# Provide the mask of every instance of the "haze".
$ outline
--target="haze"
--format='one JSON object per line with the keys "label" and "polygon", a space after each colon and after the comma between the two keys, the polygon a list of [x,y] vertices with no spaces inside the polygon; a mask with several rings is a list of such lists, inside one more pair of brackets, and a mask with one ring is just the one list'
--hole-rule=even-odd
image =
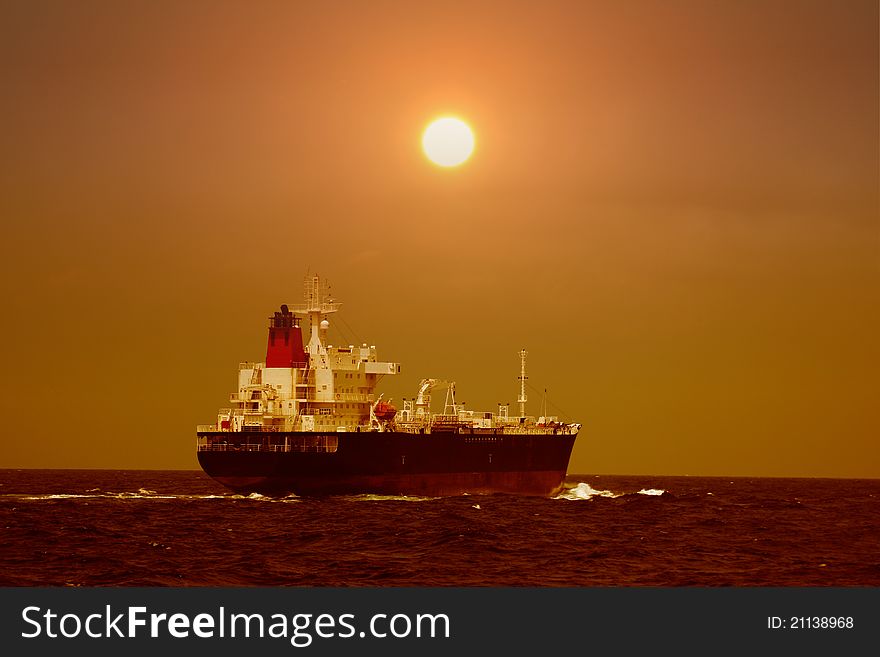
{"label": "haze", "polygon": [[[413,397],[421,377],[455,379],[460,397],[474,410],[517,399],[518,349],[528,348],[530,382],[583,427],[568,471],[576,473],[880,477],[880,349],[880,235],[878,199],[878,11],[877,2],[601,1],[589,2],[350,2],[292,3],[5,2],[0,10],[0,215],[3,221],[2,432],[0,467],[195,468],[195,425],[212,422],[233,388],[238,361],[264,359],[266,319],[282,303],[298,303],[307,270],[327,277],[344,306],[331,339],[375,343],[382,358],[403,363],[403,374],[382,387],[392,398]],[[445,171],[426,162],[418,141],[429,119],[445,113],[463,117],[476,131],[480,147],[466,167]],[[529,411],[538,414],[541,394],[532,390]]]}

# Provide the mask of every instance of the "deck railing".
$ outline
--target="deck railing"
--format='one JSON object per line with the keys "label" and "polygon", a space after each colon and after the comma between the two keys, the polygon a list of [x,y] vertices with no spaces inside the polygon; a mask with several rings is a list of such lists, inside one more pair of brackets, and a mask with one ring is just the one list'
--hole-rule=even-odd
{"label": "deck railing", "polygon": [[207,441],[203,439],[197,442],[197,452],[280,452],[285,453],[289,452],[308,453],[335,453],[338,449],[338,436],[322,435],[313,437],[297,437],[286,439],[282,442],[244,443],[230,443],[226,441],[212,440]]}

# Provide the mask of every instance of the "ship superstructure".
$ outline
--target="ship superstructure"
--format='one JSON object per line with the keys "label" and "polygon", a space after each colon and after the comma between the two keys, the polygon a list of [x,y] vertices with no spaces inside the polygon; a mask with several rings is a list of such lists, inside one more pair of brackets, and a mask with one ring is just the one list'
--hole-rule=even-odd
{"label": "ship superstructure", "polygon": [[[399,411],[375,391],[382,377],[401,373],[399,363],[380,361],[375,345],[332,346],[327,339],[331,315],[341,308],[319,276],[308,276],[304,282],[304,303],[292,309],[285,304],[270,319],[265,363],[240,363],[237,390],[230,395],[230,407],[219,410],[217,424],[198,426],[198,458],[206,473],[236,490],[303,493],[459,494],[469,492],[517,492],[550,495],[561,487],[572,446],[581,425],[545,415],[536,418],[525,414],[526,351],[521,351],[519,415],[511,415],[509,404],[500,404],[496,412],[476,412],[455,401],[455,383],[422,378],[415,399],[405,399]],[[445,390],[443,413],[432,412],[431,397],[434,390]],[[308,320],[309,340],[304,343],[301,321]]]}
{"label": "ship superstructure", "polygon": [[[335,346],[327,344],[328,316],[338,311],[340,304],[332,299],[327,288],[316,275],[305,281],[305,303],[292,310],[286,304],[270,318],[266,359],[265,363],[244,362],[239,365],[238,390],[230,395],[231,407],[220,411],[217,425],[224,431],[308,432],[349,431],[368,428],[374,401],[374,390],[381,376],[400,373],[400,364],[378,361],[375,346]],[[300,315],[309,318],[310,335],[307,344],[303,344]],[[371,427],[382,430],[383,425],[376,420]]]}

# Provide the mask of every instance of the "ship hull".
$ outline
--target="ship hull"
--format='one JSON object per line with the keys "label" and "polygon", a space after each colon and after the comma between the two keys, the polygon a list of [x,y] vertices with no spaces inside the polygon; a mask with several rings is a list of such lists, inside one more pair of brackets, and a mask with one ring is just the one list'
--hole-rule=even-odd
{"label": "ship hull", "polygon": [[561,491],[576,434],[518,434],[439,432],[428,434],[385,432],[321,434],[295,432],[285,433],[211,432],[200,434],[199,463],[206,473],[225,486],[242,493],[317,495],[361,494],[428,496],[498,493],[551,496]]}

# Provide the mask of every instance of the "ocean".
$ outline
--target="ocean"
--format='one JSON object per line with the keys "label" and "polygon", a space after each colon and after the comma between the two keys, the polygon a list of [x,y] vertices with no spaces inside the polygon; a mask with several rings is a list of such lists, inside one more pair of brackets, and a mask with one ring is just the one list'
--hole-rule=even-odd
{"label": "ocean", "polygon": [[570,475],[564,493],[550,499],[502,495],[431,498],[344,496],[315,499],[234,495],[198,471],[0,470],[0,586],[787,586],[880,586],[880,480]]}

